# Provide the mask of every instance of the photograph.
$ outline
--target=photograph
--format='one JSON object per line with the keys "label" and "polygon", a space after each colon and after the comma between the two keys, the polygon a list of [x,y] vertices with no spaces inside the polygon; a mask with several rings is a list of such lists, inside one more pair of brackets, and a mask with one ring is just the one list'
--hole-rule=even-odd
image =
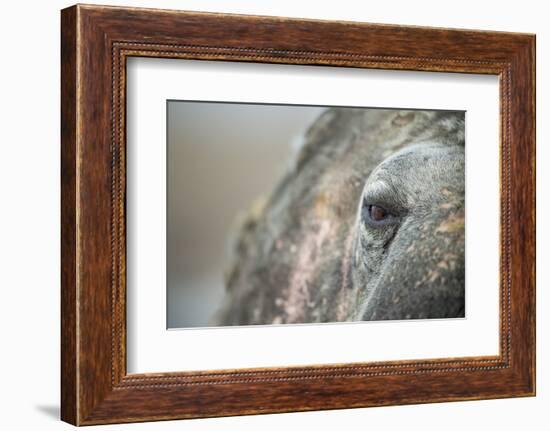
{"label": "photograph", "polygon": [[328,323],[418,319],[465,318],[465,111],[329,106],[167,100],[167,328]]}

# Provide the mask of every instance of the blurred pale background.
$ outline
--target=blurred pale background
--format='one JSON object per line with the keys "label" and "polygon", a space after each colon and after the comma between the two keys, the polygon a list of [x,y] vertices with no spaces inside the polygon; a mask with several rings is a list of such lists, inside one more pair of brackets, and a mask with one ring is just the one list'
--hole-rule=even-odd
{"label": "blurred pale background", "polygon": [[290,164],[299,145],[301,136],[325,108],[319,107],[279,105],[168,101],[167,110],[167,316],[167,328],[208,326],[210,318],[220,305],[224,295],[224,271],[228,254],[228,241],[237,218],[247,211],[257,198],[270,192]]}

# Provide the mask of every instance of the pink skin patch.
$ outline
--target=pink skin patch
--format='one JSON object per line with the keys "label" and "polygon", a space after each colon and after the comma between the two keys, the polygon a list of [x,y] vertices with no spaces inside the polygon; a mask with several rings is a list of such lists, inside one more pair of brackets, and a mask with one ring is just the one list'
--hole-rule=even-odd
{"label": "pink skin patch", "polygon": [[325,219],[318,222],[318,231],[307,236],[298,250],[296,254],[296,264],[290,279],[289,286],[282,295],[285,297],[283,306],[287,317],[286,323],[297,323],[304,322],[306,317],[305,313],[311,300],[309,288],[313,286],[313,281],[319,266],[321,255],[320,251],[325,240],[335,234],[331,227],[330,220]]}

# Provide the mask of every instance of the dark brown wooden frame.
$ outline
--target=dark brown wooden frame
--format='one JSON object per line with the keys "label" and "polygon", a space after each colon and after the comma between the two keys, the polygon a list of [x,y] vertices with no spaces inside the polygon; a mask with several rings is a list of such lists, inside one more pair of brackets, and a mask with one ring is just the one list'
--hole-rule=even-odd
{"label": "dark brown wooden frame", "polygon": [[[381,25],[127,8],[77,5],[62,11],[61,41],[62,231],[61,418],[78,425],[278,412],[299,411],[535,395],[535,35]],[[125,66],[128,56],[135,56],[391,69],[492,74],[500,76],[501,170],[500,352],[499,356],[282,368],[127,375],[125,344]]]}

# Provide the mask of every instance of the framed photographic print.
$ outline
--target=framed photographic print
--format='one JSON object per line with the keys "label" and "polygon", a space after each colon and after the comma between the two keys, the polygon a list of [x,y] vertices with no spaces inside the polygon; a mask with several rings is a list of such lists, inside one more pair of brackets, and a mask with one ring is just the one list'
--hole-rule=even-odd
{"label": "framed photographic print", "polygon": [[524,34],[81,5],[62,10],[61,42],[62,56],[62,287],[62,420],[82,425],[528,396],[535,395],[535,36]]}

